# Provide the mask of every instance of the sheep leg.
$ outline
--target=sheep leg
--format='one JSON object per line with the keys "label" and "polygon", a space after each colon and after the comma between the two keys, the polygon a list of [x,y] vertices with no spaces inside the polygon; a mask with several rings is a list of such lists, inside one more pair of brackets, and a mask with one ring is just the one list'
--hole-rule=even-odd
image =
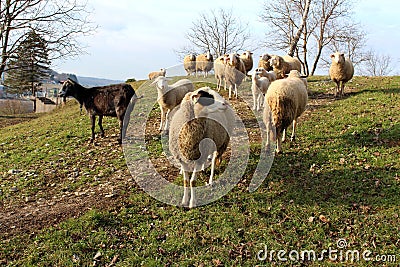
{"label": "sheep leg", "polygon": [[258,98],[258,109],[256,110],[260,111],[263,105],[263,101],[262,103],[263,98],[263,94],[261,93],[259,93]]}
{"label": "sheep leg", "polygon": [[344,95],[344,83],[342,80],[341,85],[340,96],[343,97]]}
{"label": "sheep leg", "polygon": [[169,121],[170,109],[168,109],[165,116],[165,121],[164,132],[167,133],[169,128]]}
{"label": "sheep leg", "polygon": [[258,105],[257,100],[258,102],[258,96],[257,96],[255,91],[253,89],[253,108],[254,112],[257,108],[258,111]]}
{"label": "sheep leg", "polygon": [[237,100],[238,97],[237,84],[235,84],[235,97]]}
{"label": "sheep leg", "polygon": [[98,124],[100,129],[100,133],[101,137],[104,137],[105,135],[104,130],[102,125],[102,121],[103,117],[104,116],[100,115],[99,116]]}
{"label": "sheep leg", "polygon": [[293,125],[291,137],[291,142],[294,142],[295,140],[295,131],[297,123],[297,122],[296,118],[294,121],[293,119]]}
{"label": "sheep leg", "polygon": [[276,153],[279,154],[281,153],[282,149],[282,143],[281,138],[282,132],[281,132],[277,130],[277,138],[276,143],[277,141]]}
{"label": "sheep leg", "polygon": [[231,99],[232,89],[232,85],[229,86],[229,91],[228,98]]}
{"label": "sheep leg", "polygon": [[182,200],[182,206],[187,207],[189,204],[189,173],[182,168],[184,167],[181,167],[181,172],[183,173],[184,189],[184,194]]}
{"label": "sheep leg", "polygon": [[285,142],[286,138],[286,129],[284,129],[282,133],[282,142]]}
{"label": "sheep leg", "polygon": [[[192,208],[196,206],[197,205],[197,201],[195,195],[196,177],[199,167],[196,163],[193,171],[192,176],[190,180],[190,191],[191,195],[189,204],[189,208]],[[200,167],[201,169],[201,166]]]}
{"label": "sheep leg", "polygon": [[165,118],[166,110],[162,107],[160,107],[161,113],[161,121],[159,129],[160,132],[162,130],[165,122]]}
{"label": "sheep leg", "polygon": [[217,151],[214,151],[212,157],[211,168],[211,172],[209,180],[209,182],[205,184],[208,186],[212,186],[213,182],[213,178],[215,170],[215,165],[217,157]]}

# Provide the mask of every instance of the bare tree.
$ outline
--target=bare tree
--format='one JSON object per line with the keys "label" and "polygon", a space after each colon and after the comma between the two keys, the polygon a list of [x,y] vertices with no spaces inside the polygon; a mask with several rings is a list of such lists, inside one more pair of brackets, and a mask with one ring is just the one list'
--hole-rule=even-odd
{"label": "bare tree", "polygon": [[198,19],[192,23],[192,26],[186,34],[186,37],[190,44],[190,45],[182,48],[178,51],[174,51],[181,56],[190,53],[203,53],[208,51],[214,55],[219,56],[227,53],[236,52],[245,48],[250,49],[247,47],[250,43],[250,33],[248,29],[248,24],[241,22],[239,18],[235,17],[232,10],[225,10],[221,8],[218,11],[212,10],[208,13],[201,13]]}
{"label": "bare tree", "polygon": [[366,57],[364,63],[363,62],[364,68],[364,73],[369,76],[385,76],[390,75],[394,68],[392,64],[392,57],[389,55],[381,55],[372,50],[371,50],[366,53]]}
{"label": "bare tree", "polygon": [[[270,26],[266,38],[266,46],[276,50],[286,50],[288,54],[297,56],[303,65],[303,70],[306,75],[313,75],[317,68],[322,55],[323,49],[334,40],[341,42],[352,35],[348,32],[346,33],[346,28],[353,24],[351,18],[352,1],[346,0],[321,0],[317,1],[303,0],[268,0],[264,5],[264,10],[260,17],[264,21]],[[311,71],[308,62],[312,62]]]}
{"label": "bare tree", "polygon": [[6,69],[7,63],[11,56],[16,50],[28,31],[34,31],[45,38],[49,49],[50,60],[68,57],[72,57],[82,53],[84,49],[76,37],[91,33],[95,28],[89,20],[89,13],[86,9],[86,2],[80,2],[80,0],[0,0],[0,32],[1,54],[0,77]]}

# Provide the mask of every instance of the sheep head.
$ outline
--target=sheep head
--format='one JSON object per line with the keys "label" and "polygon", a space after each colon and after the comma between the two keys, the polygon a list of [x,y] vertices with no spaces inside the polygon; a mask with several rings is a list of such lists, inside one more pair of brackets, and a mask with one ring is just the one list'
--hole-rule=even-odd
{"label": "sheep head", "polygon": [[345,59],[344,53],[337,52],[330,55],[330,56],[332,60],[332,62],[337,63],[335,64],[339,64],[344,63]]}
{"label": "sheep head", "polygon": [[226,58],[227,64],[233,67],[237,64],[237,55],[234,53],[229,54]]}
{"label": "sheep head", "polygon": [[266,53],[265,53],[261,55],[260,54],[260,59],[264,60],[265,61],[269,61],[271,59],[271,55],[270,55]]}
{"label": "sheep head", "polygon": [[253,54],[253,53],[249,51],[246,51],[241,55],[245,58],[250,59]]}
{"label": "sheep head", "polygon": [[164,93],[167,89],[168,87],[168,80],[170,80],[170,79],[163,76],[159,76],[150,84],[152,85],[156,85],[157,90]]}
{"label": "sheep head", "polygon": [[209,87],[203,87],[191,93],[190,98],[195,111],[196,117],[208,117],[212,113],[225,111],[228,107],[228,104],[223,97]]}
{"label": "sheep head", "polygon": [[274,56],[271,56],[270,60],[270,64],[271,66],[275,66],[276,68],[280,68],[278,67],[282,66],[283,61],[282,57],[276,55],[272,55]]}

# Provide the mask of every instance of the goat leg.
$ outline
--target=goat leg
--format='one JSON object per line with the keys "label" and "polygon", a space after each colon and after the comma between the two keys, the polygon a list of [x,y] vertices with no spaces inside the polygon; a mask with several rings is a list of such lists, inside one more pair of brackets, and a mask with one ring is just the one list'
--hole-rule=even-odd
{"label": "goat leg", "polygon": [[105,135],[104,130],[102,125],[102,121],[103,117],[102,115],[99,115],[99,119],[98,123],[100,130],[101,137],[104,137]]}
{"label": "goat leg", "polygon": [[95,115],[91,115],[91,137],[90,142],[93,143],[95,138],[95,123],[96,119]]}

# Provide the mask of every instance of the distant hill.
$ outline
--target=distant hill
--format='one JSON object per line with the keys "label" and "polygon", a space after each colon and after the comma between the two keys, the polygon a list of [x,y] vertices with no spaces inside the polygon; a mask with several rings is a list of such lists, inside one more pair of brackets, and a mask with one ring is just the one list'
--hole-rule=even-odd
{"label": "distant hill", "polygon": [[52,71],[51,76],[51,81],[58,83],[66,80],[70,78],[76,81],[82,85],[87,87],[102,86],[111,84],[115,84],[125,82],[123,81],[117,80],[113,80],[101,78],[90,77],[78,76],[74,74],[64,73],[58,73],[54,71]]}
{"label": "distant hill", "polygon": [[124,82],[125,81],[116,80],[112,80],[100,78],[89,77],[77,76],[78,80],[79,83],[84,86],[90,87],[97,86],[101,86],[113,84],[116,84]]}

